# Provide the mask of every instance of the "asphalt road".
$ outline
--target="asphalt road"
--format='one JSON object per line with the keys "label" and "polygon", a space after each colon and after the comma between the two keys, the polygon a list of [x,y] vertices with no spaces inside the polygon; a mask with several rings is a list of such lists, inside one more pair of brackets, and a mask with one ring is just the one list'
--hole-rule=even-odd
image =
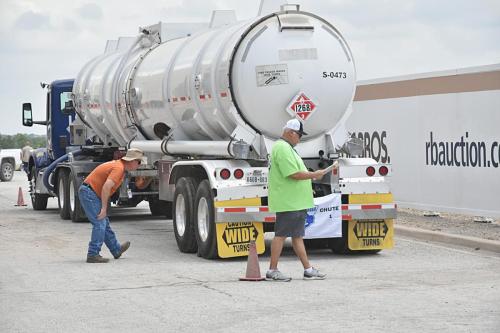
{"label": "asphalt road", "polygon": [[[245,273],[246,259],[208,261],[193,255],[180,253],[176,246],[171,220],[150,217],[148,206],[132,209],[113,209],[112,225],[121,241],[130,240],[133,244],[123,258],[106,264],[85,264],[86,249],[90,234],[90,224],[59,220],[56,199],[49,199],[49,210],[36,212],[29,207],[15,207],[18,187],[23,185],[25,201],[29,201],[23,174],[16,171],[14,182],[0,183],[0,332],[211,332],[294,332],[298,331],[341,332],[500,332],[500,254],[446,246],[396,237],[396,248],[373,255],[339,256],[324,250],[310,251],[310,260],[329,276],[325,281],[304,281],[300,264],[288,244],[280,265],[281,270],[293,276],[291,283],[255,282],[241,282],[237,279]],[[260,256],[261,273],[265,272],[270,257],[268,253]],[[105,248],[102,254],[112,257]]]}

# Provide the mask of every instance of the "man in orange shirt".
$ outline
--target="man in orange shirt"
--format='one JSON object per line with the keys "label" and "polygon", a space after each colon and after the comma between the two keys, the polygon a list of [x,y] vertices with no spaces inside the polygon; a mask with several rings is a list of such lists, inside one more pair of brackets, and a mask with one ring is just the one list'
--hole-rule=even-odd
{"label": "man in orange shirt", "polygon": [[103,243],[104,242],[116,260],[130,247],[130,242],[128,241],[120,245],[116,238],[115,234],[111,228],[107,214],[108,202],[110,197],[120,186],[124,178],[125,172],[135,170],[139,167],[144,154],[140,149],[132,148],[127,151],[126,155],[119,160],[115,160],[101,164],[92,171],[86,178],[79,189],[79,197],[81,205],[93,227],[88,249],[87,260],[88,263],[105,263],[110,260],[99,255]]}

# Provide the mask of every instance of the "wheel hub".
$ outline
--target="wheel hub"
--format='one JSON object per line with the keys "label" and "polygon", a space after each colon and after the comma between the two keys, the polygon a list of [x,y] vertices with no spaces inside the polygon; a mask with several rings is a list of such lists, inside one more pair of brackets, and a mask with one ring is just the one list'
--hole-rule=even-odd
{"label": "wheel hub", "polygon": [[60,205],[60,208],[63,209],[64,207],[65,202],[64,197],[65,199],[65,194],[64,183],[62,177],[60,177],[59,180],[58,193],[58,197]]}
{"label": "wheel hub", "polygon": [[185,200],[183,195],[179,194],[177,197],[175,211],[176,211],[175,216],[175,221],[177,232],[179,236],[183,236],[185,232],[186,228],[186,213]]}
{"label": "wheel hub", "polygon": [[10,179],[12,176],[13,171],[11,166],[9,165],[11,164],[5,164],[2,168],[2,172],[5,179]]}
{"label": "wheel hub", "polygon": [[206,198],[202,197],[199,201],[198,206],[198,214],[197,218],[198,224],[198,231],[200,239],[204,242],[208,239],[209,226],[208,225],[209,220],[208,209],[208,204]]}
{"label": "wheel hub", "polygon": [[72,179],[70,179],[69,182],[69,201],[71,212],[74,212],[75,210],[75,192]]}

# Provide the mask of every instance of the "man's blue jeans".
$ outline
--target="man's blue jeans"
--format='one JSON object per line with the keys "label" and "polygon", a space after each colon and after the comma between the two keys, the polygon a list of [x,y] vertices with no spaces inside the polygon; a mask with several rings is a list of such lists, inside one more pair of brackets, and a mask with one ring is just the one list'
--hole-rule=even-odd
{"label": "man's blue jeans", "polygon": [[79,189],[79,197],[80,203],[85,212],[87,217],[93,226],[92,231],[91,238],[88,249],[88,256],[95,256],[99,255],[103,242],[104,242],[114,256],[119,254],[121,248],[116,238],[115,234],[111,228],[109,222],[109,218],[106,216],[103,220],[98,220],[97,217],[101,209],[101,200],[91,188],[81,185]]}

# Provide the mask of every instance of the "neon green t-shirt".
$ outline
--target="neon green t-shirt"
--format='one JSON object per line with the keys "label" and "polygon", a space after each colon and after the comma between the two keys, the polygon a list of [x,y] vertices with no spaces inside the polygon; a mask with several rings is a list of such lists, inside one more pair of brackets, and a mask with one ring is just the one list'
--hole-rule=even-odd
{"label": "neon green t-shirt", "polygon": [[288,176],[301,171],[308,171],[301,158],[289,143],[280,138],[274,145],[272,150],[269,171],[268,203],[270,211],[275,212],[279,212],[294,211],[311,208],[314,206],[311,180],[295,180]]}

